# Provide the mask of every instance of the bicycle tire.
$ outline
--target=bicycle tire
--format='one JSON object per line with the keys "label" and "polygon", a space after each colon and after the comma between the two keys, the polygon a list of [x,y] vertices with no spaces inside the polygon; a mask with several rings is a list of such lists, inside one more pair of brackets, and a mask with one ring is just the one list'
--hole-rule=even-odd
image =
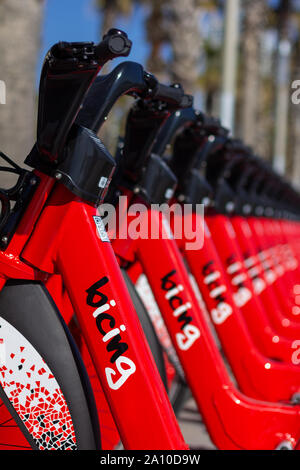
{"label": "bicycle tire", "polygon": [[[100,437],[93,396],[78,350],[60,314],[44,286],[40,283],[16,281],[7,284],[0,293],[0,336],[2,347],[2,358],[0,366],[0,449],[4,449],[63,450],[92,450],[101,448]],[[2,359],[5,352],[5,361]],[[17,426],[21,432],[17,432]]]}
{"label": "bicycle tire", "polygon": [[164,384],[166,389],[168,389],[167,384],[167,377],[164,359],[163,355],[163,351],[160,344],[154,328],[150,319],[147,311],[140,297],[137,292],[133,283],[130,278],[125,269],[121,269],[123,276],[136,311],[143,330],[145,334],[148,343],[154,359],[162,380]]}

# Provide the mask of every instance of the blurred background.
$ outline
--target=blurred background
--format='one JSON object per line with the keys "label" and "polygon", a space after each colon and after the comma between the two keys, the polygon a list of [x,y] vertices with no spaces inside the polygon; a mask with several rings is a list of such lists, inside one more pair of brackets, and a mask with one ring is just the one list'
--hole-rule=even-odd
{"label": "blurred background", "polygon": [[[223,124],[232,130],[233,135],[243,138],[246,143],[254,147],[257,154],[272,162],[276,169],[290,178],[296,186],[300,187],[300,104],[293,104],[292,96],[297,89],[297,82],[300,78],[300,0],[83,0],[0,0],[0,79],[6,85],[6,97],[5,104],[0,103],[0,149],[21,163],[34,144],[39,76],[44,55],[52,44],[60,40],[71,41],[99,41],[105,31],[114,26],[125,30],[133,41],[133,46],[130,60],[138,61],[164,82],[181,82],[187,92],[194,94],[196,107],[210,114],[221,117]],[[102,132],[104,141],[112,152],[124,122],[124,115],[130,104],[130,99],[122,99],[114,109]]]}

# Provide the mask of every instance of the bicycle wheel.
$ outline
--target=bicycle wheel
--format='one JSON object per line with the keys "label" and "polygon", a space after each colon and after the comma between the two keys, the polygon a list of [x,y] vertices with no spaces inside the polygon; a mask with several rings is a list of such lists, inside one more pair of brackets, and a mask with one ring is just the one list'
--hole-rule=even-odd
{"label": "bicycle wheel", "polygon": [[126,271],[127,270],[122,269],[122,273],[139,319],[143,330],[152,353],[154,359],[162,380],[167,390],[167,377],[163,351],[147,311],[130,278]]}
{"label": "bicycle wheel", "polygon": [[190,394],[190,391],[185,381],[184,374],[175,351],[173,347],[162,317],[154,297],[150,286],[146,277],[138,267],[134,273],[133,271],[133,278],[135,281],[135,287],[136,294],[143,306],[145,312],[144,315],[150,323],[158,343],[160,350],[164,352],[164,362],[168,385],[167,388],[170,400],[176,415],[178,415],[184,404]]}
{"label": "bicycle wheel", "polygon": [[57,309],[43,285],[18,281],[20,282],[9,282],[0,293],[0,449],[68,450],[100,448],[99,429],[93,397],[81,358],[69,332]]}

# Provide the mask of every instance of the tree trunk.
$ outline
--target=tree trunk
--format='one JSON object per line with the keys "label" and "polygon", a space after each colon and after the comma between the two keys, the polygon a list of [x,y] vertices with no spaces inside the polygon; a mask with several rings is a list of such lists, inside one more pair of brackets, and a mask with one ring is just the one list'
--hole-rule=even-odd
{"label": "tree trunk", "polygon": [[166,4],[166,0],[151,0],[151,7],[146,22],[147,38],[150,44],[150,53],[147,62],[147,67],[160,81],[169,82],[169,78],[167,65],[162,56],[162,45],[168,38],[166,27],[166,21],[164,13],[164,7]]}
{"label": "tree trunk", "polygon": [[[6,86],[6,104],[0,104],[0,149],[9,155],[21,165],[27,154],[31,149],[34,143],[36,132],[36,90],[35,86],[36,80],[36,66],[40,42],[40,32],[43,9],[43,0],[1,0],[0,5],[0,80],[4,81]],[[3,177],[0,173],[0,184],[3,184]]]}
{"label": "tree trunk", "polygon": [[181,83],[187,93],[195,93],[197,86],[197,82],[199,74],[198,65],[202,43],[197,18],[197,6],[195,0],[169,0],[170,13],[169,32],[169,40],[171,44],[173,53],[173,59],[171,65],[171,74],[173,81]]}
{"label": "tree trunk", "polygon": [[270,77],[262,77],[259,83],[259,86],[257,91],[259,104],[256,128],[256,137],[255,150],[260,156],[269,161],[272,159],[272,155],[274,135],[274,111],[273,113],[275,91],[274,82]]}
{"label": "tree trunk", "polygon": [[275,136],[274,149],[273,166],[278,172],[284,174],[286,170],[287,160],[287,145],[288,123],[288,118],[290,87],[291,46],[290,36],[289,32],[291,11],[291,0],[281,0],[278,11],[278,34],[277,57],[276,92],[275,121]]}
{"label": "tree trunk", "polygon": [[[108,30],[114,27],[118,16],[121,13],[118,0],[98,0],[99,9],[101,13],[101,25],[100,29],[99,40],[108,32]],[[118,116],[116,112],[116,107],[114,107],[109,114],[107,120],[101,128],[99,132],[99,136],[104,142],[107,148],[113,153],[114,153],[119,131],[118,120]],[[101,71],[101,75],[107,74],[113,69],[115,65],[113,61],[109,61],[109,62],[105,64]]]}
{"label": "tree trunk", "polygon": [[265,24],[265,20],[267,13],[268,6],[266,0],[244,0],[244,30],[241,38],[243,62],[243,81],[241,123],[242,136],[246,143],[250,145],[255,145],[257,138],[257,122],[259,111],[258,91],[260,84],[260,44]]}
{"label": "tree trunk", "polygon": [[[288,175],[292,180],[292,182],[297,189],[300,190],[300,104],[294,104],[291,99],[291,106],[290,133],[289,139],[290,143],[290,157],[288,167]],[[299,80],[300,74],[300,65],[299,61],[300,53],[300,45],[299,40],[295,46],[293,53],[292,82],[295,80]],[[291,89],[292,92],[295,91]]]}
{"label": "tree trunk", "polygon": [[100,38],[110,29],[113,27],[117,17],[118,13],[118,8],[117,1],[115,0],[105,0],[105,1],[101,3],[103,4],[102,11],[102,15],[101,33]]}

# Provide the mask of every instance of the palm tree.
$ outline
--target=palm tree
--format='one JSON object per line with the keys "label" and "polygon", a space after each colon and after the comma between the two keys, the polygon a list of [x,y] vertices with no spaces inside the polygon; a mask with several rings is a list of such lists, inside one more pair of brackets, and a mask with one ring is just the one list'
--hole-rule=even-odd
{"label": "palm tree", "polygon": [[281,0],[277,12],[278,43],[277,48],[276,93],[275,126],[275,132],[274,155],[273,164],[278,171],[284,173],[286,169],[287,155],[288,114],[289,107],[290,81],[291,53],[290,26],[292,11],[292,4],[291,0]]}
{"label": "palm tree", "polygon": [[119,15],[129,14],[131,11],[133,1],[129,0],[97,0],[97,4],[102,14],[101,31],[102,35],[108,31],[108,30],[114,26],[116,20]]}
{"label": "palm tree", "polygon": [[258,90],[261,86],[260,67],[260,48],[263,34],[266,24],[266,20],[268,7],[266,0],[244,0],[242,4],[244,8],[244,24],[243,33],[241,39],[243,66],[243,84],[241,92],[242,96],[241,111],[241,133],[243,138],[247,144],[254,145],[257,139],[257,134],[258,128],[257,121],[260,111],[260,103],[258,97]]}
{"label": "palm tree", "polygon": [[[159,80],[166,82],[180,82],[187,92],[194,93],[198,85],[199,73],[198,68],[200,53],[203,43],[199,29],[197,14],[199,10],[199,6],[209,8],[216,5],[214,1],[191,0],[136,0],[136,2],[128,0],[96,0],[102,15],[102,33],[114,25],[119,14],[130,14],[134,3],[138,3],[146,5],[147,16],[146,21],[147,38],[150,44],[150,53],[147,63],[150,72],[154,73]],[[110,140],[113,144],[108,146],[112,148],[116,138],[116,132],[111,132],[103,128],[101,135],[107,144]],[[173,56],[167,64],[162,55],[162,48],[163,44],[169,44]],[[110,125],[105,127],[111,128],[114,112],[109,115]]]}
{"label": "palm tree", "polygon": [[[289,176],[291,177],[292,181],[297,188],[300,189],[300,111],[299,104],[295,104],[291,102],[290,124],[289,143],[289,156],[287,168]],[[296,43],[293,51],[292,62],[292,78],[291,83],[295,80],[299,80],[300,74],[300,38],[298,32],[298,39]]]}
{"label": "palm tree", "polygon": [[[24,161],[25,156],[30,150],[33,144],[35,136],[36,95],[35,82],[36,63],[40,46],[40,33],[44,2],[40,0],[1,0],[0,6],[0,79],[6,83],[6,104],[0,104],[0,136],[1,150],[10,155],[20,163]],[[0,185],[4,183],[1,176]]]}
{"label": "palm tree", "polygon": [[168,5],[168,31],[169,39],[172,49],[173,56],[170,68],[172,80],[176,82],[180,82],[183,86],[186,92],[193,93],[196,91],[199,72],[199,59],[202,46],[202,41],[199,29],[198,20],[198,2],[195,0],[169,0]]}
{"label": "palm tree", "polygon": [[164,81],[169,81],[168,67],[162,55],[162,48],[165,43],[167,43],[169,38],[166,26],[165,8],[168,0],[142,0],[150,5],[149,13],[146,22],[147,39],[150,45],[150,53],[147,62],[147,68],[156,75],[159,80]]}
{"label": "palm tree", "polygon": [[[100,38],[110,29],[114,27],[118,16],[123,15],[128,15],[131,13],[134,1],[130,0],[97,0],[97,4],[96,4],[101,15],[101,23]],[[120,130],[120,118],[119,120],[120,109],[127,109],[123,105],[122,98],[111,111],[105,124],[101,128],[99,134],[100,138],[104,141],[108,149],[114,154]],[[102,74],[108,73],[113,64],[107,63],[102,70]]]}

